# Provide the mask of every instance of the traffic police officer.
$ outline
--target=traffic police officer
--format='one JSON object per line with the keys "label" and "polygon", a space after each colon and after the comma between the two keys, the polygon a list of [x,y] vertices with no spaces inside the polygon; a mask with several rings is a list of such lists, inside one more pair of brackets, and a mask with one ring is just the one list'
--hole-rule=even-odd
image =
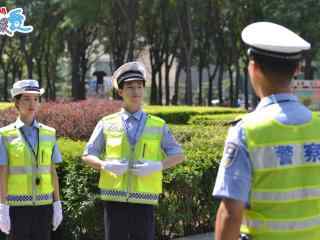
{"label": "traffic police officer", "polygon": [[11,93],[19,116],[15,122],[0,129],[0,230],[9,235],[8,239],[17,240],[46,240],[50,239],[51,229],[56,230],[62,220],[62,209],[59,194],[59,186],[58,179],[54,164],[62,161],[60,152],[56,143],[56,138],[54,129],[40,123],[35,119],[35,115],[39,107],[39,102],[40,96],[44,93],[44,89],[39,87],[38,81],[34,80],[22,80],[14,83]]}
{"label": "traffic police officer", "polygon": [[[113,85],[123,100],[123,109],[119,112],[105,117],[99,121],[84,151],[83,159],[87,164],[100,171],[99,187],[101,191],[101,198],[104,202],[105,224],[105,239],[112,240],[126,239],[135,240],[153,240],[155,234],[154,207],[158,202],[159,195],[162,191],[162,170],[172,167],[184,160],[181,148],[176,142],[164,121],[157,117],[146,113],[141,109],[143,100],[146,77],[145,67],[139,62],[129,62],[119,67],[113,74]],[[102,159],[99,158],[103,154]]]}
{"label": "traffic police officer", "polygon": [[220,198],[221,202],[216,217],[215,240],[230,239],[238,239],[241,232],[243,239],[266,240],[279,239],[283,240],[320,239],[320,213],[317,208],[320,204],[320,119],[318,114],[314,114],[299,102],[296,96],[291,94],[290,81],[295,73],[304,51],[310,49],[310,44],[296,34],[284,27],[270,22],[257,22],[246,27],[242,32],[242,39],[249,47],[248,51],[249,59],[248,71],[253,88],[261,100],[258,106],[253,112],[246,115],[229,130],[213,193],[216,198]]}

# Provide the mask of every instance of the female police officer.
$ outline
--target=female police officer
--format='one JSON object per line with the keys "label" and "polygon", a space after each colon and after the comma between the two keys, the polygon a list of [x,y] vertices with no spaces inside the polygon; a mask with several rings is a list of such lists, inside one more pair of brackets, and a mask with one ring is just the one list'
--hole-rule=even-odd
{"label": "female police officer", "polygon": [[51,229],[56,230],[62,220],[62,210],[61,203],[59,199],[59,188],[58,179],[54,164],[61,162],[61,155],[56,144],[55,130],[38,122],[35,118],[39,105],[40,96],[44,93],[44,88],[40,89],[37,80],[22,80],[15,83],[10,93],[14,99],[15,106],[19,114],[18,119],[13,123],[0,129],[0,176],[1,180],[0,191],[0,230],[9,235],[9,239],[16,240],[50,240]]}

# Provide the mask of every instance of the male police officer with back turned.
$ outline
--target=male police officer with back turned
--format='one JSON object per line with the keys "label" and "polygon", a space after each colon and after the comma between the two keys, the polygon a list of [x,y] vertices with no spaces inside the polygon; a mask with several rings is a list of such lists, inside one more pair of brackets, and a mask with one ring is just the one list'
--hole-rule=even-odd
{"label": "male police officer with back turned", "polygon": [[[99,187],[101,191],[101,198],[104,202],[105,224],[105,239],[112,240],[153,240],[155,235],[154,210],[153,205],[157,204],[159,195],[162,191],[162,170],[172,167],[184,160],[181,148],[176,142],[164,121],[158,117],[147,114],[142,110],[142,106],[146,76],[145,67],[139,62],[129,62],[118,68],[113,75],[113,85],[123,99],[123,108],[120,112],[104,117],[97,125],[88,143],[84,153],[83,159],[87,164],[100,171]],[[99,158],[103,153],[103,159]]]}
{"label": "male police officer with back turned", "polygon": [[310,49],[310,44],[287,28],[270,22],[259,22],[247,26],[242,32],[242,39],[249,47],[248,53],[250,59],[248,70],[253,88],[261,100],[255,111],[246,115],[230,129],[226,140],[223,158],[219,170],[213,195],[222,200],[216,216],[215,240],[238,239],[241,232],[242,239],[267,240],[310,240],[320,239],[320,133],[320,119],[319,114],[314,114],[300,103],[296,97],[291,94],[290,81],[297,69],[304,50]]}

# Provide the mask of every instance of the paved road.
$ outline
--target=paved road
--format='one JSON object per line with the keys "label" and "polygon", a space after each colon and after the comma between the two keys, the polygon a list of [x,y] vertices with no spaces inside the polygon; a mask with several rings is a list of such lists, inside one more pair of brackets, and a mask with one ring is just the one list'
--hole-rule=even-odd
{"label": "paved road", "polygon": [[209,233],[208,233],[196,235],[185,237],[179,238],[175,240],[214,240],[214,236],[213,232]]}

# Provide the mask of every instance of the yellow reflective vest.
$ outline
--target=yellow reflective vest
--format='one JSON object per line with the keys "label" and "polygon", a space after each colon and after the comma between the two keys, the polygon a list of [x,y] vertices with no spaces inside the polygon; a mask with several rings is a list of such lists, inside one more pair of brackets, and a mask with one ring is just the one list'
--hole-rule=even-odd
{"label": "yellow reflective vest", "polygon": [[52,162],[51,157],[56,138],[54,129],[39,123],[39,133],[38,156],[36,160],[32,151],[28,145],[19,129],[15,127],[15,123],[14,123],[0,129],[0,133],[4,141],[7,150],[8,158],[8,168],[7,201],[10,206],[25,206],[44,205],[51,204],[53,200],[53,187],[51,169]]}
{"label": "yellow reflective vest", "polygon": [[241,232],[252,235],[252,239],[257,240],[313,240],[320,239],[320,119],[317,114],[313,114],[311,121],[305,124],[299,125],[284,125],[266,115],[261,114],[260,119],[248,116],[243,119],[247,145],[253,169],[250,198],[249,200],[250,208],[245,211],[243,222],[241,228]]}
{"label": "yellow reflective vest", "polygon": [[128,161],[129,169],[125,174],[118,176],[108,171],[101,170],[100,174],[99,187],[101,191],[101,200],[150,204],[157,204],[158,202],[159,195],[162,191],[162,171],[156,172],[146,176],[139,176],[133,175],[130,171],[138,161],[142,161],[146,160],[151,161],[162,161],[164,158],[164,154],[161,148],[161,141],[163,133],[163,129],[165,122],[161,119],[155,116],[147,115],[147,118],[143,132],[135,146],[130,144],[122,125],[121,114],[117,113],[103,118],[104,130],[104,135],[106,144],[105,151],[105,161],[116,160]]}

